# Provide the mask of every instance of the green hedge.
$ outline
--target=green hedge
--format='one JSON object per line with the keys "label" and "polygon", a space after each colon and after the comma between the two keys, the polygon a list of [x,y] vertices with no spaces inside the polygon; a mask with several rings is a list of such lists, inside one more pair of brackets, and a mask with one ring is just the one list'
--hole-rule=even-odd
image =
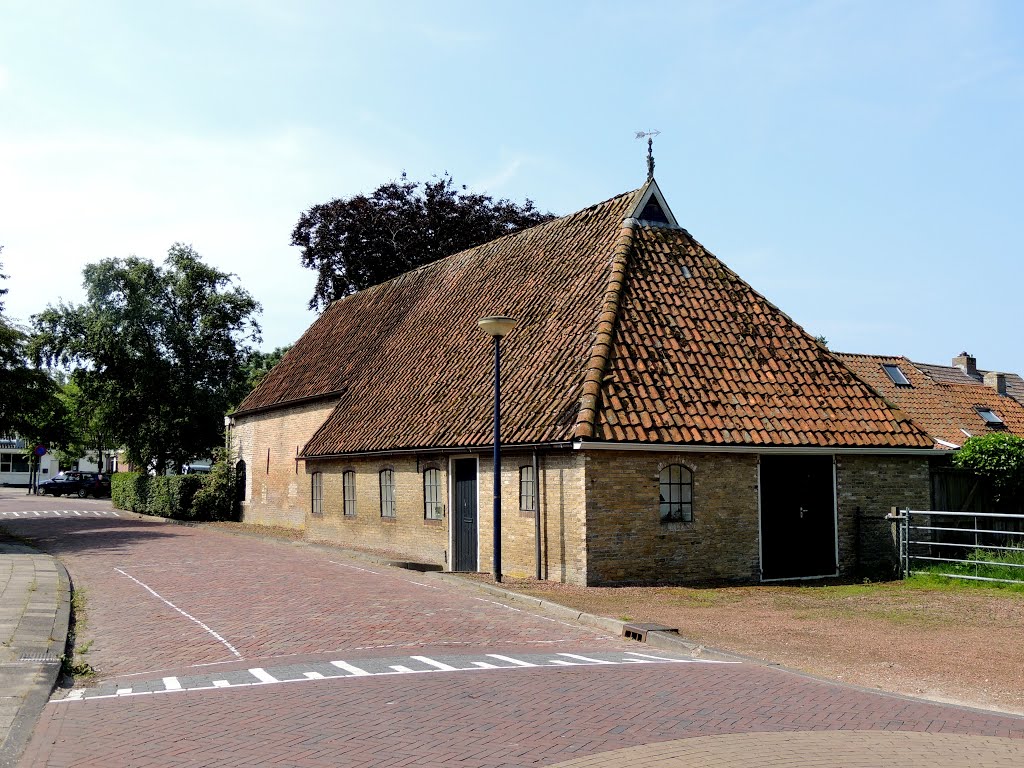
{"label": "green hedge", "polygon": [[236,518],[231,496],[221,493],[220,486],[225,480],[216,473],[209,475],[187,475],[151,476],[138,473],[117,473],[112,476],[112,502],[115,507],[139,513],[183,520],[227,520]]}
{"label": "green hedge", "polygon": [[147,500],[147,489],[149,477],[138,473],[126,473],[121,472],[111,475],[111,495],[113,506],[117,508],[142,513],[146,512]]}

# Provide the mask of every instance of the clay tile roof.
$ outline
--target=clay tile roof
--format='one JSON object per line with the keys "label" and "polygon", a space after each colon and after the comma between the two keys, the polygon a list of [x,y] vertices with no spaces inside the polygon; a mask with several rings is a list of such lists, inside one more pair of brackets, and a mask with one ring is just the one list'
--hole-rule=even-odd
{"label": "clay tile roof", "polygon": [[[931,447],[932,441],[917,427],[898,414],[822,346],[681,229],[638,227],[633,236],[633,252],[619,305],[619,315],[612,355],[605,374],[603,405],[593,427],[595,439],[622,440],[615,425],[633,423],[634,439],[645,442],[772,446]],[[646,416],[634,423],[634,414]]]}
{"label": "clay tile roof", "polygon": [[[905,357],[836,353],[838,357],[855,373],[891,402],[907,413],[914,421],[936,439],[958,446],[970,435],[981,435],[996,431],[1006,431],[1024,438],[1024,405],[1012,397],[998,394],[995,390],[963,374],[956,376],[945,366],[924,365],[912,362]],[[910,382],[910,386],[897,386],[884,372],[882,364],[897,364]],[[1003,420],[1005,426],[995,427],[987,424],[978,414],[978,409],[991,409]]]}
{"label": "clay tile roof", "polygon": [[[989,371],[979,370],[977,378],[968,374],[958,367],[914,362],[913,365],[933,380],[939,383],[962,384],[983,384],[983,377]],[[1024,378],[1015,373],[1005,372],[1005,378],[1007,394],[1019,402],[1024,403]]]}
{"label": "clay tile roof", "polygon": [[236,412],[240,415],[317,398],[332,398],[337,406],[303,450],[310,457],[388,450],[486,446],[492,441],[493,349],[476,325],[479,318],[502,313],[520,321],[502,343],[503,442],[522,444],[587,440],[673,444],[882,448],[930,448],[934,442],[786,316],[679,228],[648,225],[631,217],[646,188],[443,259],[332,304]]}
{"label": "clay tile roof", "polygon": [[[477,320],[488,315],[511,315],[519,321],[502,345],[503,440],[509,443],[555,442],[571,437],[601,299],[607,288],[613,248],[635,193],[629,193],[576,213],[443,259],[332,304],[324,329],[313,328],[326,347],[316,368],[334,368],[330,387],[339,392],[336,409],[307,445],[304,453],[311,456],[402,448],[488,445],[492,439],[493,344],[477,327]],[[274,369],[269,386],[286,387],[287,372]]]}

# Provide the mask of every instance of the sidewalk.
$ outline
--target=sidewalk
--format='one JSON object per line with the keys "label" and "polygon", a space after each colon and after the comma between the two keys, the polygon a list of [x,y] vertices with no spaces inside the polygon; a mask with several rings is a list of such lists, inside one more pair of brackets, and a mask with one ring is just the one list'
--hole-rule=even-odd
{"label": "sidewalk", "polygon": [[56,559],[0,534],[0,768],[15,765],[58,678],[68,630],[70,603],[69,578],[64,568]]}

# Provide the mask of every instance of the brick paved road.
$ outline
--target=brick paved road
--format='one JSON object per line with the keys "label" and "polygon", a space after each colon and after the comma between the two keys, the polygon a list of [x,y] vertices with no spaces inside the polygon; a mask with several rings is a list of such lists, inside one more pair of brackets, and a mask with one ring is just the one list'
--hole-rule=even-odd
{"label": "brick paved road", "polygon": [[[627,654],[649,650],[589,629],[511,609],[431,577],[351,560],[336,552],[113,516],[106,501],[27,499],[0,501],[0,524],[62,558],[77,586],[87,591],[88,627],[84,639],[95,639],[87,658],[101,673],[95,694],[129,688],[160,694],[103,697],[51,702],[44,711],[21,765],[198,765],[379,766],[418,765],[514,766],[547,765],[607,751],[690,737],[762,731],[909,731],[1024,739],[1024,720],[863,692],[753,664],[626,663]],[[372,673],[363,676],[331,661]],[[55,516],[58,508],[84,513]]]}

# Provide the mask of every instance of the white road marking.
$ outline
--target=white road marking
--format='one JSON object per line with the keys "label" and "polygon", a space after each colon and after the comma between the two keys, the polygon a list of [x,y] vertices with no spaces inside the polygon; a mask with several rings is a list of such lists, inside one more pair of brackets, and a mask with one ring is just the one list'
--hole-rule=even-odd
{"label": "white road marking", "polygon": [[372,570],[351,565],[334,561],[327,560],[328,562],[344,567],[376,575],[383,575],[380,573]]}
{"label": "white road marking", "polygon": [[[350,674],[326,675],[315,671],[301,672],[302,677],[294,677],[294,667],[285,667],[276,675],[261,667],[250,668],[248,672],[256,679],[252,682],[232,683],[222,679],[196,682],[185,688],[176,677],[162,677],[164,688],[134,692],[132,687],[116,688],[107,693],[92,694],[92,689],[81,689],[70,692],[66,698],[50,702],[57,705],[62,702],[149,695],[185,691],[201,691],[228,688],[237,689],[329,679],[340,680],[355,676],[382,676],[452,672],[473,672],[485,670],[513,671],[522,667],[543,668],[561,668],[575,666],[646,664],[671,662],[717,664],[735,664],[740,662],[675,658],[620,651],[613,659],[601,659],[573,654],[558,654],[581,660],[576,662],[537,656],[537,663],[498,654],[485,654],[490,657],[507,662],[513,666],[497,666],[487,662],[469,660],[469,667],[457,667],[423,656],[410,656],[409,658],[435,668],[424,670],[416,670],[402,664],[389,665],[389,671],[370,672],[340,660],[329,662],[334,666]],[[640,657],[630,659],[629,654]]]}
{"label": "white road marking", "polygon": [[439,662],[424,656],[409,656],[411,658],[443,671],[458,671],[458,668],[452,666],[441,662]]}
{"label": "white road marking", "polygon": [[442,588],[435,585],[426,584],[424,583],[412,580],[404,580],[409,583],[428,588],[436,590],[443,591]]}
{"label": "white road marking", "polygon": [[358,676],[366,676],[372,674],[364,670],[342,661],[331,661],[330,663],[334,666],[349,672],[353,675]]}
{"label": "white road marking", "polygon": [[187,618],[197,624],[229,649],[233,655],[239,658],[243,656],[226,640],[222,636],[198,619],[183,610],[164,598],[147,585],[119,568],[114,568],[114,570],[120,573],[138,584],[167,605]]}
{"label": "white road marking", "polygon": [[614,664],[615,662],[597,659],[570,653],[561,653],[560,651],[557,655],[575,659],[589,663],[600,664]]}
{"label": "white road marking", "polygon": [[507,656],[496,654],[485,654],[489,657],[493,658],[523,667],[535,667],[539,665],[533,663],[520,660]]}
{"label": "white road marking", "polygon": [[264,683],[273,683],[280,682],[278,679],[268,673],[262,668],[250,668],[248,671],[259,680]]}

